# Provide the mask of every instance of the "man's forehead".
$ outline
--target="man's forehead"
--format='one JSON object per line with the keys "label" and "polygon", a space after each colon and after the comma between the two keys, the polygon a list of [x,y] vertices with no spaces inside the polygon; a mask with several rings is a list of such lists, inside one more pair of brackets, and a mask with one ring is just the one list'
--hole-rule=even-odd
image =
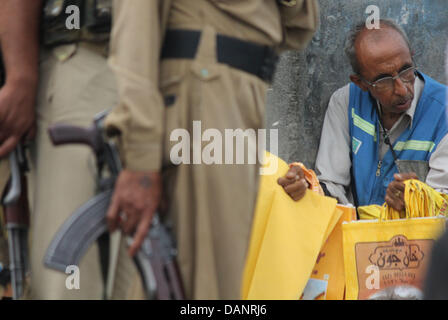
{"label": "man's forehead", "polygon": [[394,29],[389,27],[382,27],[382,29],[376,30],[364,30],[359,36],[356,43],[356,47],[357,57],[361,67],[366,72],[373,72],[372,68],[385,68],[384,72],[388,71],[392,72],[399,71],[394,69],[403,67],[403,64],[412,63],[412,57],[408,45],[402,35]]}
{"label": "man's forehead", "polygon": [[379,29],[374,29],[364,28],[359,34],[357,38],[357,42],[364,41],[364,40],[373,41],[380,41],[388,38],[392,38],[396,40],[400,40],[406,43],[405,38],[404,40],[403,36],[398,30],[391,26],[386,24],[381,24],[381,25]]}

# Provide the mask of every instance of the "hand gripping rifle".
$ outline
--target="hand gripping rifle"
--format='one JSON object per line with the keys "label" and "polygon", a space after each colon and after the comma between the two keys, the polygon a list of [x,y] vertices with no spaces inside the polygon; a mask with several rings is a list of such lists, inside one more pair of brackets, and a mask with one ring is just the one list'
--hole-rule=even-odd
{"label": "hand gripping rifle", "polygon": [[[83,128],[67,125],[57,124],[49,128],[49,134],[54,145],[77,144],[84,144],[90,146],[96,156],[98,193],[73,213],[61,227],[53,239],[45,255],[44,262],[47,267],[64,272],[68,266],[73,265],[78,266],[81,259],[91,244],[103,234],[107,232],[106,215],[112,196],[115,182],[121,170],[121,163],[117,147],[113,140],[106,137],[103,125],[106,111],[95,117],[93,126],[89,128]],[[176,251],[167,229],[161,222],[156,212],[149,231],[140,249],[133,259],[142,278],[147,299],[176,300],[184,299],[182,286],[176,262]],[[132,238],[128,237],[128,244],[132,243]]]}
{"label": "hand gripping rifle", "polygon": [[29,267],[28,258],[28,238],[29,216],[29,209],[27,191],[27,183],[25,173],[28,169],[26,158],[23,145],[19,144],[9,155],[9,160],[11,176],[6,193],[3,199],[4,214],[8,236],[9,257],[10,263],[9,267],[11,283],[13,291],[13,299],[16,300],[22,297],[24,290],[26,275]]}

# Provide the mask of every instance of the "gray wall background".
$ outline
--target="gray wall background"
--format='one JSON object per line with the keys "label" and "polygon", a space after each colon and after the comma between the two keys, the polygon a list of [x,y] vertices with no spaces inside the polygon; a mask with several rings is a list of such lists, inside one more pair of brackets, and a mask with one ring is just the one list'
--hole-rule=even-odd
{"label": "gray wall background", "polygon": [[288,52],[282,55],[277,70],[272,87],[268,92],[267,105],[266,127],[278,129],[279,140],[278,155],[287,162],[301,161],[309,168],[314,168],[325,112],[331,95],[335,90],[349,82],[350,66],[343,52],[344,41],[350,27],[360,21],[365,21],[369,15],[364,12],[369,5],[377,5],[380,9],[380,17],[393,19],[403,27],[408,35],[414,50],[416,63],[421,71],[446,84],[445,73],[445,50],[448,37],[448,0],[319,0],[321,11],[321,25],[309,47],[304,52]]}

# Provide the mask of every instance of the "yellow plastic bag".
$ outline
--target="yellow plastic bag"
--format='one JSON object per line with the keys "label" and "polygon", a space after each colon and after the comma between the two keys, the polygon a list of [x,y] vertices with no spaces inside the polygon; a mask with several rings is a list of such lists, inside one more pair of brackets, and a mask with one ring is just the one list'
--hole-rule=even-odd
{"label": "yellow plastic bag", "polygon": [[341,216],[341,211],[336,210],[336,199],[325,197],[308,190],[304,198],[297,202],[293,201],[277,183],[277,179],[285,175],[288,170],[288,165],[277,157],[268,153],[266,158],[272,161],[278,161],[278,169],[275,174],[262,176],[260,186],[254,219],[248,255],[244,272],[241,293],[243,299],[299,299],[311,274],[320,250]]}
{"label": "yellow plastic bag", "polygon": [[422,182],[415,180],[406,180],[405,185],[405,211],[397,212],[386,204],[382,206],[370,206],[358,208],[358,212],[364,217],[380,217],[376,220],[370,220],[347,223],[343,225],[343,243],[346,278],[347,299],[367,299],[375,293],[388,287],[408,285],[421,290],[431,249],[435,241],[445,229],[445,213],[447,205],[446,196],[437,192]]}
{"label": "yellow plastic bag", "polygon": [[342,223],[356,220],[356,212],[355,208],[341,205],[337,205],[337,209],[342,211],[341,217],[319,253],[318,258],[303,294],[302,299],[307,300],[343,300],[345,292],[345,277],[342,238]]}
{"label": "yellow plastic bag", "polygon": [[386,221],[372,220],[354,222],[343,224],[343,242],[346,285],[346,299],[352,300],[359,299],[367,299],[377,292],[391,286],[411,285],[421,290],[431,249],[435,241],[445,229],[445,217],[430,217],[426,218],[403,219]]}

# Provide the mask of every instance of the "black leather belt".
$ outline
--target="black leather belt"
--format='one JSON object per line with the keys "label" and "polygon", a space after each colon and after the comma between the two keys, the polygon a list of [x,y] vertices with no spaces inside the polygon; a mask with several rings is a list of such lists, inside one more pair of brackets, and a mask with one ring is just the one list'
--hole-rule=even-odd
{"label": "black leather belt", "polygon": [[[267,82],[271,82],[278,59],[277,55],[271,47],[259,45],[254,43],[223,35],[217,35],[217,59],[219,63],[227,64],[229,66],[254,75]],[[201,31],[169,29],[166,33],[161,55],[161,59],[194,59],[197,51],[201,35]]]}

